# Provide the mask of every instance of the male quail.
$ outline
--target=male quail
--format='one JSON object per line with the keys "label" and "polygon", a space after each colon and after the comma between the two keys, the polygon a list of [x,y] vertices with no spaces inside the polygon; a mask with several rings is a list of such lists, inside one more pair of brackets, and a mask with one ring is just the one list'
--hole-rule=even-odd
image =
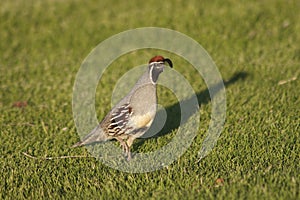
{"label": "male quail", "polygon": [[173,65],[170,59],[159,56],[154,56],[149,62],[148,69],[139,79],[131,90],[119,103],[115,105],[102,121],[87,135],[82,140],[71,147],[76,147],[86,145],[97,142],[103,142],[108,140],[115,139],[119,141],[125,153],[127,160],[131,159],[130,147],[135,139],[141,137],[148,130],[152,123],[156,113],[157,107],[157,102],[156,85],[159,75],[163,71],[166,61],[172,69]]}

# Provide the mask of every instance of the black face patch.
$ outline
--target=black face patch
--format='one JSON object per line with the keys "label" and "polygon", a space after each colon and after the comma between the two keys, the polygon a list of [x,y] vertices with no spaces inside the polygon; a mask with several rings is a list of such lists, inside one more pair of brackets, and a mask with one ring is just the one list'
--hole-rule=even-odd
{"label": "black face patch", "polygon": [[160,73],[163,72],[164,65],[162,64],[164,63],[156,63],[152,65],[150,71],[150,77],[153,82],[156,83],[158,79]]}

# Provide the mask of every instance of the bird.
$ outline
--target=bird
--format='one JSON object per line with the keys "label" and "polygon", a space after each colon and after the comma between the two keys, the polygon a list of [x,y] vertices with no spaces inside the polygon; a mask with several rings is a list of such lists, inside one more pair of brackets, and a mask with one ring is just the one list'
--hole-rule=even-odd
{"label": "bird", "polygon": [[97,126],[79,142],[75,143],[72,147],[78,147],[88,145],[95,143],[99,143],[114,139],[119,142],[128,161],[131,159],[130,147],[132,146],[134,140],[143,136],[150,127],[155,117],[157,109],[157,100],[156,85],[159,76],[164,70],[167,63],[173,69],[173,63],[169,58],[165,58],[159,55],[153,57],[149,60],[147,69],[144,73],[138,80],[128,94],[124,97],[114,106]]}

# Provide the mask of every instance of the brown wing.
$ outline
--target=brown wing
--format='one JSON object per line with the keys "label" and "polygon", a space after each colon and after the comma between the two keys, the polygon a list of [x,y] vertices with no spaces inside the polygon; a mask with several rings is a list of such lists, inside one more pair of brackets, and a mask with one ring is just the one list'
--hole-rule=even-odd
{"label": "brown wing", "polygon": [[113,136],[113,137],[124,134],[133,129],[132,127],[128,127],[128,123],[129,119],[133,112],[131,106],[130,108],[129,104],[125,104],[120,107],[114,110],[115,111],[111,113],[109,117],[106,121],[105,125],[102,127],[105,128],[106,132],[109,136]]}

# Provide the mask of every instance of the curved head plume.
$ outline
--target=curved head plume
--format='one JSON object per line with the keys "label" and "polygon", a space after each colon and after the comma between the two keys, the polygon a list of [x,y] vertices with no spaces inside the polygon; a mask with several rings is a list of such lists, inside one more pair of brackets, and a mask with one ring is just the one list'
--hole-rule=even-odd
{"label": "curved head plume", "polygon": [[154,63],[163,63],[167,62],[170,67],[173,68],[173,64],[171,60],[167,58],[162,57],[164,56],[157,55],[159,56],[154,56],[154,57],[150,59],[149,64]]}

